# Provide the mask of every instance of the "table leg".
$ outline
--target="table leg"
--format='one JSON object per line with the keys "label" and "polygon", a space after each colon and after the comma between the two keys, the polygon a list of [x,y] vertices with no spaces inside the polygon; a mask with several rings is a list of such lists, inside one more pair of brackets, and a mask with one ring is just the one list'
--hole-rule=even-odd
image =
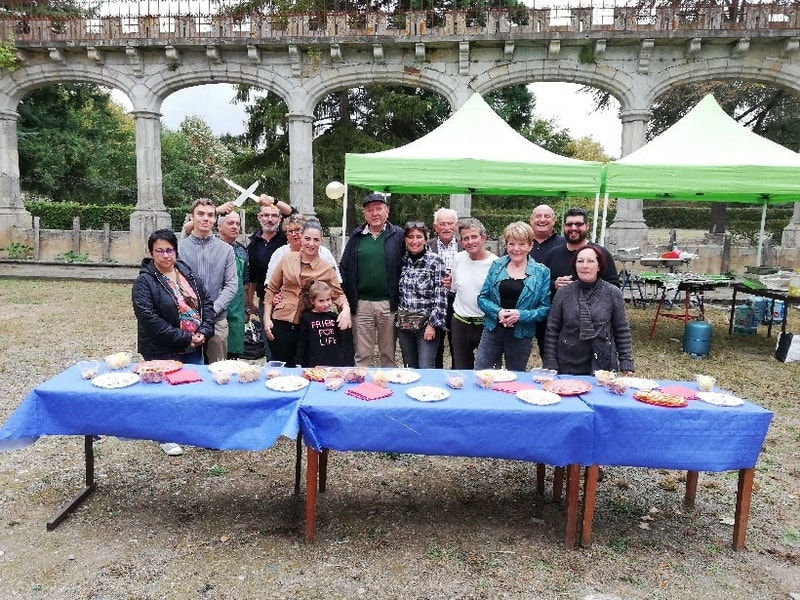
{"label": "table leg", "polygon": [[579,488],[580,468],[580,464],[571,464],[567,466],[567,485],[566,498],[567,510],[565,543],[567,548],[571,549],[575,547],[577,531],[577,519]]}
{"label": "table leg", "polygon": [[307,457],[306,476],[306,509],[305,538],[307,542],[314,542],[317,491],[318,479],[319,457],[319,453],[315,450],[309,447],[306,452]]}
{"label": "table leg", "polygon": [[657,303],[657,309],[649,335],[650,338],[652,338],[654,334],[659,316],[666,296],[666,287],[664,287],[661,295],[661,299]]}
{"label": "table leg", "polygon": [[302,468],[303,442],[302,444],[302,431],[299,431],[296,440],[296,451],[295,474],[294,491],[295,495],[299,494]]}
{"label": "table leg", "polygon": [[545,480],[546,470],[546,465],[542,463],[536,463],[536,490],[538,495],[543,495],[544,493]]}
{"label": "table leg", "polygon": [[53,531],[69,514],[75,510],[96,487],[94,479],[94,470],[93,437],[90,435],[86,435],[84,439],[85,467],[85,486],[83,490],[75,496],[65,505],[61,509],[46,525],[46,531]]}
{"label": "table leg", "polygon": [[580,542],[581,546],[587,546],[591,545],[593,517],[595,508],[597,485],[599,470],[598,465],[592,465],[585,468],[583,507]]}
{"label": "table leg", "polygon": [[734,316],[735,310],[737,290],[734,286],[733,290],[731,306],[729,317],[729,328],[728,332],[731,336],[733,329]]}
{"label": "table leg", "polygon": [[768,319],[767,336],[767,337],[771,337],[772,326],[773,322],[774,312],[775,299],[774,298],[771,300],[770,307],[770,318]]}
{"label": "table leg", "polygon": [[748,468],[739,470],[738,484],[733,535],[733,549],[737,551],[745,548],[746,534],[748,520],[751,502],[754,474],[754,468]]}
{"label": "table leg", "polygon": [[565,468],[557,466],[554,468],[553,483],[553,501],[560,501],[561,496],[564,482]]}
{"label": "table leg", "polygon": [[319,483],[319,492],[323,494],[326,490],[327,478],[327,467],[328,463],[329,451],[327,448],[323,448],[320,454],[319,463],[319,475],[318,479]]}
{"label": "table leg", "polygon": [[699,471],[687,471],[686,478],[686,489],[684,499],[685,506],[693,507],[695,503]]}

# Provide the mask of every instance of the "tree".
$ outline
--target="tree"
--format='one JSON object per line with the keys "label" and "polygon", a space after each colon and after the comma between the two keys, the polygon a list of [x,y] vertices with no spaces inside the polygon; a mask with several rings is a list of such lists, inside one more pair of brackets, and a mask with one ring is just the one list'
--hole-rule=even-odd
{"label": "tree", "polygon": [[136,193],[134,128],[132,118],[111,101],[109,95],[96,86],[88,84],[67,84],[38,89],[27,95],[18,105],[18,130],[20,165],[20,179],[23,190],[52,198],[58,201],[75,201],[87,204],[106,204],[114,202],[135,202]]}

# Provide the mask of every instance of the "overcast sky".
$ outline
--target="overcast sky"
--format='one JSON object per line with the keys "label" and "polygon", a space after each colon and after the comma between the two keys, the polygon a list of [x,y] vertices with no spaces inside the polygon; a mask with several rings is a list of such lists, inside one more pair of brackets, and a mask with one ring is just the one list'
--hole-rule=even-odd
{"label": "overcast sky", "polygon": [[[530,85],[536,97],[535,117],[546,119],[555,118],[559,127],[568,129],[573,138],[589,136],[600,142],[609,156],[619,158],[621,145],[621,124],[618,117],[618,107],[601,112],[594,112],[589,94],[579,93],[580,86],[566,83],[538,83]],[[238,134],[243,131],[246,118],[243,105],[232,105],[233,87],[225,84],[213,84],[184,89],[169,96],[162,105],[163,123],[171,129],[176,129],[185,116],[198,115],[210,125],[215,134],[220,135],[227,133]]]}

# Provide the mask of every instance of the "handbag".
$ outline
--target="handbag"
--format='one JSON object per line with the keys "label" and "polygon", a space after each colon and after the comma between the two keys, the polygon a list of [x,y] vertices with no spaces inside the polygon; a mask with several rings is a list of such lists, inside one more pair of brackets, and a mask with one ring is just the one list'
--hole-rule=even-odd
{"label": "handbag", "polygon": [[405,310],[397,310],[395,317],[395,325],[400,331],[417,332],[425,328],[428,320],[428,313]]}

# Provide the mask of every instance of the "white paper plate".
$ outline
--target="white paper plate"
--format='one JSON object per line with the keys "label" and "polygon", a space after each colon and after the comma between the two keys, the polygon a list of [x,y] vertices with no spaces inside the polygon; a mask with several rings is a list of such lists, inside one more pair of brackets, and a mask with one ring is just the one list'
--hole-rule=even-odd
{"label": "white paper plate", "polygon": [[508,370],[502,369],[492,370],[494,369],[486,369],[485,372],[487,373],[491,373],[493,378],[494,383],[506,382],[515,381],[517,377],[516,373]]}
{"label": "white paper plate", "polygon": [[644,391],[648,391],[653,390],[659,387],[659,383],[655,380],[637,377],[632,377],[625,376],[621,377],[616,377],[613,381],[626,387]]}
{"label": "white paper plate", "polygon": [[294,375],[290,375],[288,376],[282,376],[269,379],[265,382],[266,387],[275,391],[288,392],[297,391],[304,388],[309,385],[309,381],[302,377]]}
{"label": "white paper plate", "polygon": [[99,375],[91,380],[92,384],[98,387],[108,389],[116,389],[130,386],[140,381],[140,376],[137,374],[129,372],[112,372]]}
{"label": "white paper plate", "polygon": [[393,370],[386,371],[387,379],[390,383],[405,384],[414,382],[420,379],[420,374],[409,369],[395,369]]}
{"label": "white paper plate", "polygon": [[716,392],[697,392],[696,395],[702,401],[716,406],[727,407],[733,407],[743,405],[744,400],[735,396],[728,394]]}
{"label": "white paper plate", "polygon": [[249,363],[239,360],[223,360],[208,364],[208,370],[212,373],[224,373],[230,375],[234,375],[239,373],[240,369],[251,366]]}
{"label": "white paper plate", "polygon": [[426,402],[431,402],[443,400],[449,397],[450,393],[446,389],[433,386],[416,386],[407,389],[406,394],[410,397],[416,400]]}
{"label": "white paper plate", "polygon": [[543,406],[555,404],[561,401],[561,396],[552,392],[535,389],[525,389],[517,392],[516,395],[521,401],[534,405]]}

